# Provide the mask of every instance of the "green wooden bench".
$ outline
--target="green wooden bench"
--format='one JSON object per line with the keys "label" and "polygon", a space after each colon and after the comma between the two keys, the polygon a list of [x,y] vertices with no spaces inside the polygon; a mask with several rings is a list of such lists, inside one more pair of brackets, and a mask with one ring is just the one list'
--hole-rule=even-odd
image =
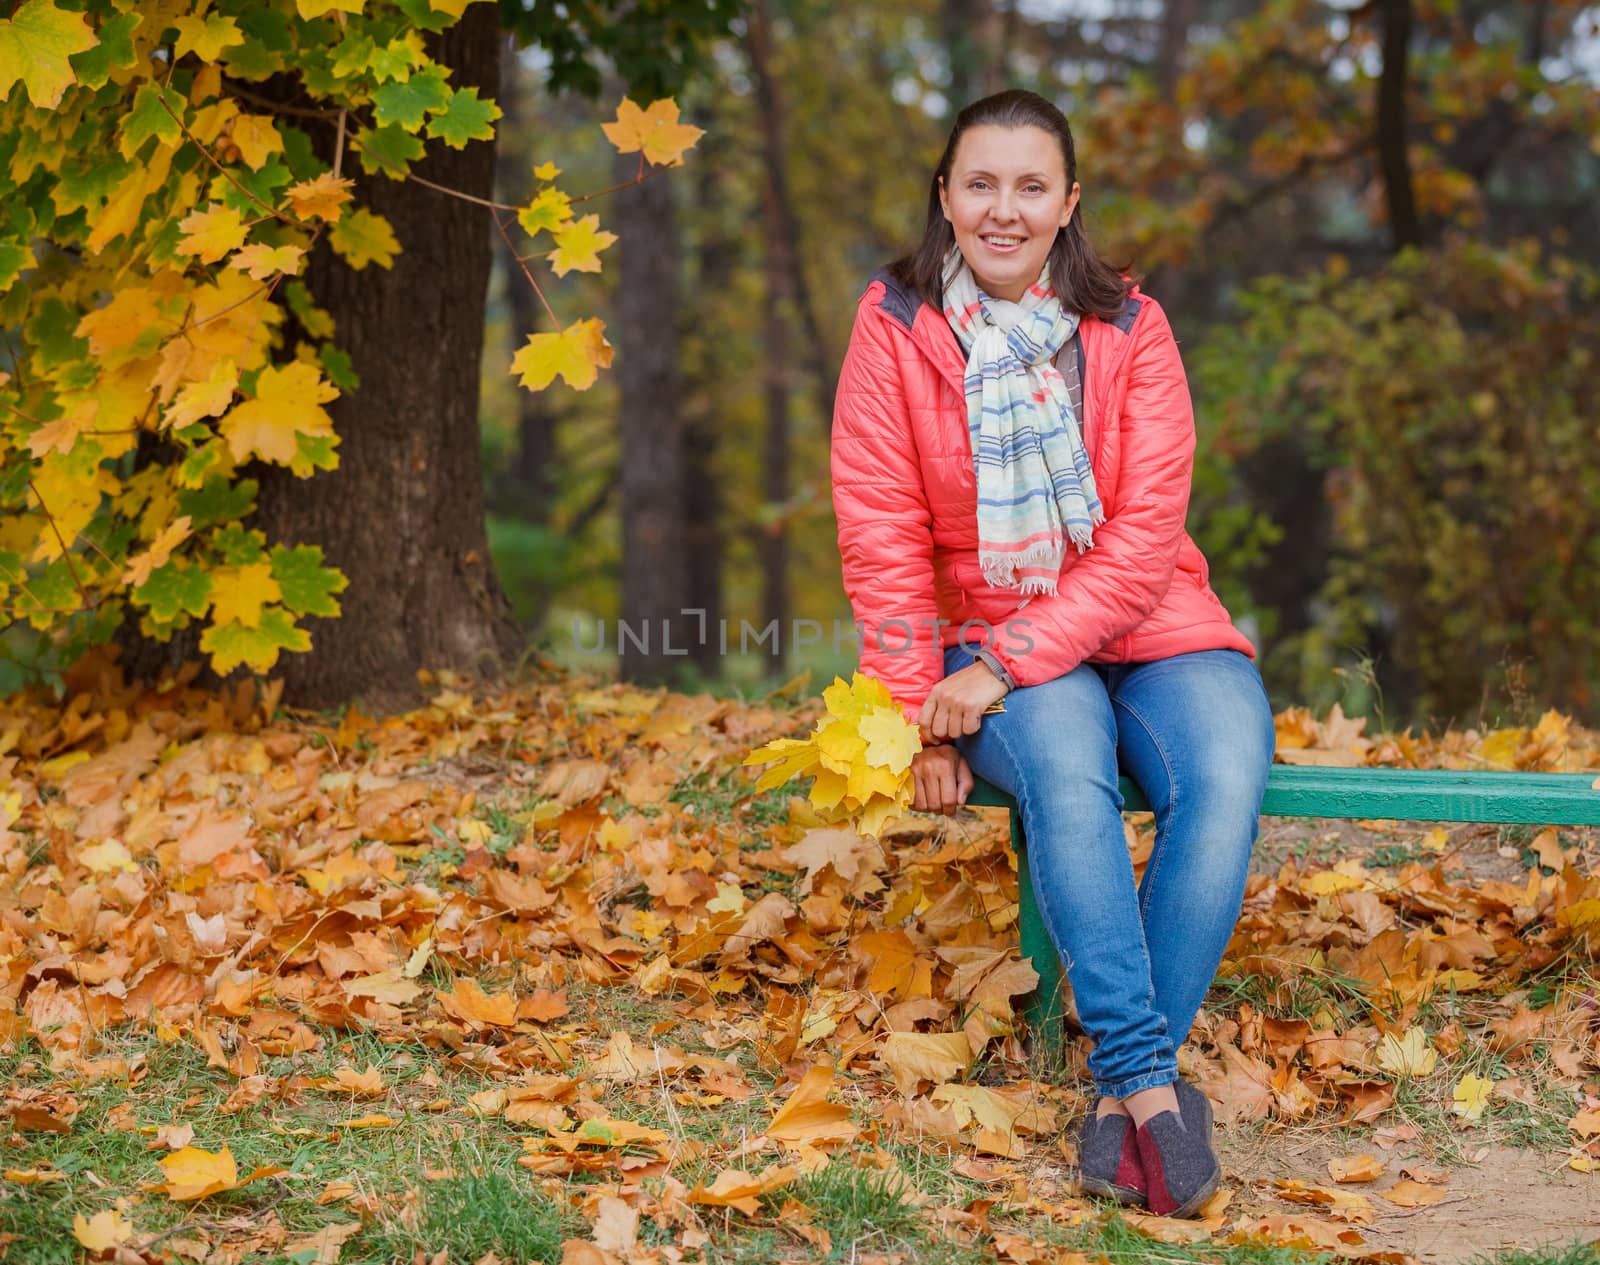
{"label": "green wooden bench", "polygon": [[[1600,794],[1594,774],[1548,774],[1273,765],[1261,809],[1263,816],[1339,819],[1386,819],[1540,825],[1600,826]],[[1059,1068],[1063,1053],[1062,967],[1035,902],[1027,860],[1025,832],[1013,797],[979,778],[967,801],[969,805],[1009,808],[1012,839],[1018,862],[1021,954],[1031,961],[1039,977],[1038,987],[1025,1004],[1029,1031],[1048,1066]],[[1120,785],[1125,811],[1148,811],[1148,803],[1134,781],[1123,776]]]}

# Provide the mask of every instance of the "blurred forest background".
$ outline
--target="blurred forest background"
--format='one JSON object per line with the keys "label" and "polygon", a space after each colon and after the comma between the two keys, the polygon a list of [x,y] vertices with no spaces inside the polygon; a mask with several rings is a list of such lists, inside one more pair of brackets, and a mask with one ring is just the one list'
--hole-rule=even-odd
{"label": "blurred forest background", "polygon": [[[534,164],[558,157],[572,189],[601,189],[635,174],[600,137],[594,94],[676,92],[686,119],[708,130],[686,167],[606,198],[598,209],[620,239],[602,274],[581,279],[582,302],[605,315],[618,358],[594,391],[521,392],[503,370],[504,359],[547,319],[502,252],[490,286],[481,415],[490,544],[496,571],[529,642],[559,661],[645,680],[760,688],[808,668],[825,679],[855,663],[838,564],[826,469],[834,381],[859,294],[874,270],[917,238],[931,172],[959,104],[1005,86],[1031,87],[1059,104],[1075,128],[1087,226],[1105,255],[1132,268],[1169,312],[1184,351],[1201,427],[1190,528],[1209,557],[1218,594],[1258,645],[1274,703],[1333,704],[1395,724],[1509,720],[1552,706],[1595,720],[1600,679],[1600,463],[1595,456],[1600,373],[1600,8],[1566,0],[1372,0],[1360,5],[1293,0],[874,0],[753,0],[742,5],[640,4],[656,36],[676,13],[695,20],[671,59],[629,33],[633,9],[608,6],[610,60],[556,40],[503,54],[496,199],[526,203]],[[792,647],[789,632],[802,619],[819,625],[813,644]],[[774,619],[783,633],[777,650],[753,638]]]}

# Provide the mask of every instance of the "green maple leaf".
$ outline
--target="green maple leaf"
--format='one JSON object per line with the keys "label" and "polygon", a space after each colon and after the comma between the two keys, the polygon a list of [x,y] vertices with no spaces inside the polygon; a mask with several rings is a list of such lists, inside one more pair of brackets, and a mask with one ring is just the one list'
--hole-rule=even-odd
{"label": "green maple leaf", "polygon": [[369,67],[375,80],[379,83],[408,80],[426,58],[418,47],[404,40],[394,39],[385,44],[378,46],[369,63]]}
{"label": "green maple leaf", "polygon": [[41,571],[27,578],[26,588],[20,586],[13,600],[13,605],[17,613],[26,617],[33,628],[44,630],[64,619],[62,612],[77,610],[83,606],[70,560],[64,557],[55,560]]}
{"label": "green maple leaf", "polygon": [[0,20],[0,93],[9,96],[12,86],[21,79],[33,106],[52,110],[76,78],[68,58],[94,48],[98,41],[82,14],[58,10],[52,0],[28,0],[7,20]]}
{"label": "green maple leaf", "polygon": [[339,570],[325,566],[321,547],[305,545],[292,548],[277,546],[271,552],[271,576],[278,584],[284,604],[296,614],[334,617],[340,615],[341,607],[333,595],[344,590],[348,584],[347,579]]}
{"label": "green maple leaf", "polygon": [[201,636],[200,649],[211,656],[213,669],[221,676],[244,664],[256,672],[265,672],[274,666],[281,651],[305,652],[311,648],[311,639],[308,633],[296,626],[284,608],[275,606],[262,609],[259,623],[252,628],[235,621],[209,626]]}
{"label": "green maple leaf", "polygon": [[479,99],[476,87],[454,91],[445,110],[435,112],[427,127],[427,135],[431,138],[441,139],[452,148],[462,149],[470,140],[493,140],[494,134],[493,121],[501,117],[502,112],[494,101]]}
{"label": "green maple leaf", "polygon": [[377,50],[374,42],[370,36],[363,32],[349,35],[334,48],[330,71],[335,78],[345,79],[353,77],[371,66]]}
{"label": "green maple leaf", "polygon": [[553,231],[572,220],[571,201],[568,195],[555,188],[546,188],[539,193],[529,205],[518,212],[518,221],[525,232],[531,237],[544,230]]}
{"label": "green maple leaf", "polygon": [[363,130],[357,135],[359,159],[367,174],[381,174],[398,175],[409,171],[410,163],[422,157],[425,148],[421,139],[399,124],[390,124],[383,127]]}
{"label": "green maple leaf", "polygon": [[98,46],[71,57],[70,61],[79,83],[87,87],[97,89],[110,80],[112,69],[132,67],[137,63],[137,55],[132,39],[132,33],[143,19],[139,13],[131,11],[101,23],[96,32],[99,42]]}
{"label": "green maple leaf", "polygon": [[247,530],[237,523],[231,523],[215,533],[210,543],[224,564],[235,567],[245,566],[261,562],[266,558],[264,534],[257,530]]}
{"label": "green maple leaf", "polygon": [[0,293],[5,293],[13,286],[23,270],[33,266],[36,261],[30,243],[26,241],[0,241]]}
{"label": "green maple leaf", "polygon": [[[212,474],[200,488],[181,491],[177,497],[179,513],[190,516],[194,531],[219,523],[236,522],[253,511],[258,488],[255,480],[243,480],[233,483],[224,475]],[[213,455],[201,466],[213,464],[221,454],[221,449],[211,449]]]}
{"label": "green maple leaf", "polygon": [[209,602],[212,583],[210,575],[201,568],[173,559],[151,571],[149,578],[132,592],[133,602],[146,608],[151,619],[158,623],[171,624],[184,615],[198,616],[204,613]]}
{"label": "green maple leaf", "polygon": [[[151,136],[158,137],[162,144],[171,144],[181,137],[182,130],[178,122],[162,104],[162,90],[153,82],[145,82],[136,92],[132,108],[123,120],[119,143],[120,152],[127,158],[137,153]],[[181,101],[177,101],[173,108],[181,113]]]}
{"label": "green maple leaf", "polygon": [[427,70],[411,76],[406,82],[386,84],[373,93],[374,116],[379,125],[394,123],[413,131],[422,125],[427,112],[442,110],[452,95],[445,81],[445,72],[442,67],[432,66]]}
{"label": "green maple leaf", "polygon": [[296,452],[289,464],[290,472],[300,478],[310,477],[316,470],[331,470],[337,468],[339,461],[336,449],[339,442],[338,435],[307,435],[302,433],[296,435],[297,443]]}

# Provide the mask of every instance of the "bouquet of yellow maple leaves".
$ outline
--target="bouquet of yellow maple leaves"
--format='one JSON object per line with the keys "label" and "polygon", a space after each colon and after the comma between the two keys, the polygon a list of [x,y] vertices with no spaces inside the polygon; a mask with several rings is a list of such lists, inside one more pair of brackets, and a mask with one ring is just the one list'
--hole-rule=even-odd
{"label": "bouquet of yellow maple leaves", "polygon": [[749,753],[743,765],[772,764],[757,781],[757,791],[773,788],[798,775],[815,779],[808,798],[825,821],[851,826],[862,834],[877,837],[887,820],[907,810],[915,793],[910,761],[922,747],[917,727],[908,721],[884,684],[875,678],[855,672],[848,686],[839,676],[822,692],[826,712],[807,739],[778,739]]}

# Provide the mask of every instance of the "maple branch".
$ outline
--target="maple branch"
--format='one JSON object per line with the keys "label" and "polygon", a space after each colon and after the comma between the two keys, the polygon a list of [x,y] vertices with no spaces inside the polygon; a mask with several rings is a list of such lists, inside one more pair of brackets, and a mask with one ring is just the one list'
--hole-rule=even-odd
{"label": "maple branch", "polygon": [[336,148],[332,173],[336,179],[341,178],[342,165],[346,136],[346,129],[348,112],[347,108],[341,107],[338,116],[337,127]]}
{"label": "maple branch", "polygon": [[351,147],[369,156],[393,179],[414,181],[422,186],[455,198],[491,209],[515,212],[521,210],[518,206],[502,204],[468,194],[428,180],[408,171],[392,167],[383,158],[361,144],[359,140],[350,138]]}
{"label": "maple branch", "polygon": [[276,102],[251,92],[225,80],[221,89],[227,94],[242,99],[263,110],[289,115],[323,120],[332,119],[340,112],[333,109],[316,109]]}
{"label": "maple branch", "polygon": [[157,100],[180,128],[189,140],[216,169],[226,179],[242,194],[273,217],[297,227],[305,228],[310,226],[271,207],[242,185],[210,152],[194,135],[166,100],[164,93],[158,90]]}
{"label": "maple branch", "polygon": [[517,253],[503,222],[497,214],[492,217],[497,229],[507,245],[509,253],[525,276],[557,330],[561,328],[559,319],[554,312],[542,290],[522,259]]}
{"label": "maple branch", "polygon": [[83,584],[58,525],[45,504],[32,479],[28,478],[28,487],[38,501],[56,539],[82,601],[84,610],[93,610],[98,605],[90,597]]}
{"label": "maple branch", "polygon": [[39,426],[42,426],[46,424],[8,403],[0,401],[0,407],[4,408],[19,418]]}
{"label": "maple branch", "polygon": [[648,170],[644,170],[644,160],[642,150],[640,157],[641,173],[633,179],[593,192],[568,199],[571,204],[581,203],[638,185],[652,177],[682,164],[672,164],[668,166],[652,166]]}

